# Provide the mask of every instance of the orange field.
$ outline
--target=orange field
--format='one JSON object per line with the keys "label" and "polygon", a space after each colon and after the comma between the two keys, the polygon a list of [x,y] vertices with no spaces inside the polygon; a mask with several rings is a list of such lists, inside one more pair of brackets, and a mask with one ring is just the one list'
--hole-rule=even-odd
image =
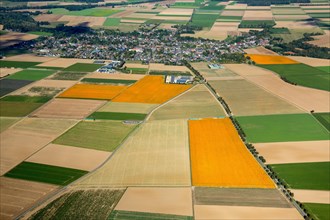
{"label": "orange field", "polygon": [[74,98],[91,99],[95,99],[110,100],[113,98],[126,88],[128,88],[126,86],[122,86],[104,85],[83,84],[82,84],[76,84],[58,96],[58,97],[65,98]]}
{"label": "orange field", "polygon": [[119,95],[113,99],[113,102],[123,102],[144,103],[159,104],[165,102],[174,97],[178,95],[191,87],[191,85],[187,85],[169,84],[164,83],[164,76],[154,76],[148,75],[127,89]]}
{"label": "orange field", "polygon": [[191,120],[189,122],[190,151],[192,175],[192,184],[195,186],[214,186],[227,187],[250,188],[275,188],[275,185],[270,178],[250,153],[245,146],[239,137],[238,134],[229,118],[223,119],[213,119]]}
{"label": "orange field", "polygon": [[248,54],[245,56],[249,56],[256,64],[295,64],[300,63],[296,61],[288,58],[287,57],[272,55],[268,55],[252,54]]}

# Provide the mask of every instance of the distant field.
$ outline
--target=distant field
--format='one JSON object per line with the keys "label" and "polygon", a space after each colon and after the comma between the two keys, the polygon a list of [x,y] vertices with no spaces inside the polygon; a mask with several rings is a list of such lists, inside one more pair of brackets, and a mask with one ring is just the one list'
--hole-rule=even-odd
{"label": "distant field", "polygon": [[247,136],[247,140],[251,142],[258,143],[274,142],[297,141],[320,140],[329,140],[329,134],[325,128],[316,121],[316,119],[309,114],[286,114],[284,115],[275,115],[253,116],[247,116],[237,117],[237,119]]}
{"label": "distant field", "polygon": [[129,68],[125,69],[128,70],[132,72],[132,74],[146,74],[148,70],[149,69],[143,68]]}
{"label": "distant field", "polygon": [[107,79],[91,78],[85,78],[81,80],[81,82],[92,83],[101,83],[118,84],[132,84],[138,81],[136,80],[127,80],[111,79]]}
{"label": "distant field", "polygon": [[314,113],[312,114],[323,126],[324,124],[324,128],[325,126],[330,133],[330,114],[329,112],[327,113]]}
{"label": "distant field", "polygon": [[192,19],[191,24],[194,25],[209,28],[211,28],[216,20],[218,19],[219,15],[220,14],[203,14],[202,12],[200,13],[195,13],[192,15]]}
{"label": "distant field", "polygon": [[124,10],[108,9],[95,8],[80,10],[82,11],[70,11],[63,8],[59,8],[57,9],[51,9],[50,11],[54,14],[70,15],[81,16],[89,16],[102,17],[106,17],[122,11]]}
{"label": "distant field", "polygon": [[316,67],[316,68],[326,72],[329,73],[330,73],[330,66],[323,66],[321,67]]}
{"label": "distant field", "polygon": [[1,105],[0,112],[0,116],[15,117],[22,117],[26,116],[44,104],[42,103],[25,102],[5,101],[0,101],[0,107]]}
{"label": "distant field", "polygon": [[12,68],[10,67],[19,68],[26,68],[31,67],[42,63],[38,62],[27,62],[15,61],[11,61],[1,60],[0,66],[1,68],[3,67]]}
{"label": "distant field", "polygon": [[28,32],[29,34],[33,34],[41,36],[52,36],[53,34],[49,32],[35,31],[31,31],[33,32]]}
{"label": "distant field", "polygon": [[78,80],[80,79],[88,73],[89,72],[64,72],[60,71],[62,72],[58,72],[53,75],[50,79],[57,80]]}
{"label": "distant field", "polygon": [[36,81],[42,79],[51,75],[54,73],[55,73],[55,71],[47,70],[22,70],[22,71],[15,73],[7,77],[6,79],[12,79],[23,80],[27,80]]}
{"label": "distant field", "polygon": [[53,184],[60,185],[64,186],[76,180],[88,172],[85,171],[67,168],[53,166],[47,165],[28,162],[23,162],[5,174],[6,177],[28,180],[33,181]]}
{"label": "distant field", "polygon": [[124,189],[95,189],[97,190],[91,189],[93,190],[83,190],[71,191],[66,193],[60,197],[56,199],[50,203],[45,207],[34,213],[30,219],[52,219],[56,218],[63,219],[107,219],[124,192]]}
{"label": "distant field", "polygon": [[53,143],[78,147],[107,151],[111,152],[116,148],[135,126],[133,125],[125,125],[120,121],[96,121],[86,122],[84,121],[79,123],[71,129],[55,140]]}
{"label": "distant field", "polygon": [[110,215],[108,218],[108,220],[151,220],[155,219],[160,220],[193,220],[193,217],[191,216],[186,216],[172,215],[157,213],[136,212],[129,211],[115,210],[114,210]]}
{"label": "distant field", "polygon": [[36,96],[18,95],[11,95],[4,97],[0,99],[0,101],[14,102],[18,102],[35,103],[44,103],[48,102],[51,98],[52,97],[44,96]]}
{"label": "distant field", "polygon": [[273,55],[269,55],[251,54],[247,54],[246,56],[251,58],[256,64],[261,64],[259,65],[265,64],[269,65],[270,64],[282,64],[280,65],[289,64],[299,64],[298,62],[289,58],[283,56]]}
{"label": "distant field", "polygon": [[5,130],[9,127],[15,123],[19,120],[20,120],[20,118],[6,117],[0,117],[0,132],[4,131]]}
{"label": "distant field", "polygon": [[286,78],[288,80],[299,85],[323,90],[328,91],[330,91],[330,75],[327,73],[323,71],[313,67],[303,64],[289,64],[283,65],[285,64],[281,65],[260,65],[260,67],[268,69],[277,73],[281,76]]}
{"label": "distant field", "polygon": [[98,108],[98,112],[116,112],[135,113],[139,113],[146,114],[148,113],[158,106],[157,104],[153,104],[137,103],[128,103],[122,102],[124,103],[118,102],[109,102],[103,106],[99,109]]}
{"label": "distant field", "polygon": [[101,67],[105,65],[101,64],[97,64],[81,63],[77,63],[75,64],[74,64],[64,69],[63,71],[68,71],[85,72],[93,72],[100,68]]}
{"label": "distant field", "polygon": [[308,15],[314,18],[330,18],[330,17],[329,13],[308,13]]}
{"label": "distant field", "polygon": [[275,22],[272,20],[242,20],[240,24],[240,27],[244,28],[245,27],[257,27],[261,25],[266,25],[271,26],[275,25]]}
{"label": "distant field", "polygon": [[330,206],[329,204],[325,204],[309,203],[304,203],[304,205],[309,212],[309,213],[313,214],[310,216],[315,219],[322,220],[324,219],[325,220],[330,218]]}
{"label": "distant field", "polygon": [[88,116],[87,118],[91,119],[100,120],[144,120],[144,119],[146,116],[146,114],[133,113],[129,113],[111,112],[94,112],[94,113]]}
{"label": "distant field", "polygon": [[105,22],[104,21],[103,26],[118,26],[120,23],[121,18],[107,18]]}
{"label": "distant field", "polygon": [[289,186],[290,188],[295,189],[300,189],[323,190],[330,190],[330,175],[329,177],[330,169],[330,162],[316,162],[314,163],[304,163],[282,164],[277,164],[271,165],[273,170],[277,173],[279,177],[285,181]]}

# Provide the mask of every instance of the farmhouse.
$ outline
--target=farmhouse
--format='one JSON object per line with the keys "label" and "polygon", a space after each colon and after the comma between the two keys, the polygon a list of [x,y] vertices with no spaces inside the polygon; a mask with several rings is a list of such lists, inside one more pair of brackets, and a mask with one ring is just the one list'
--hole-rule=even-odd
{"label": "farmhouse", "polygon": [[166,83],[175,84],[185,84],[192,83],[193,81],[193,76],[179,76],[167,75],[165,81]]}

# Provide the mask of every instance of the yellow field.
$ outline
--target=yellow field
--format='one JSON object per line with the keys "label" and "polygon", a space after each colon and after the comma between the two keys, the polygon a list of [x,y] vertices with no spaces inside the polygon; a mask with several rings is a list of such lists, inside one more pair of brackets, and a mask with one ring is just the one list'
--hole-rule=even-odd
{"label": "yellow field", "polygon": [[149,76],[145,76],[145,77],[127,89],[111,101],[116,102],[123,102],[144,103],[159,104],[165,102],[174,97],[185,91],[191,87],[191,85],[166,84],[164,82],[164,76]]}
{"label": "yellow field", "polygon": [[227,187],[250,188],[275,188],[274,183],[249,152],[239,137],[238,134],[229,118],[223,119],[214,119],[192,120],[189,121],[190,152],[192,173],[192,184],[195,186],[216,186]]}
{"label": "yellow field", "polygon": [[252,54],[248,54],[245,56],[249,56],[256,64],[296,64],[300,62],[298,62],[293,60],[286,57],[273,55],[268,55]]}
{"label": "yellow field", "polygon": [[99,99],[110,100],[113,98],[126,88],[128,88],[126,86],[122,86],[104,85],[83,84],[82,84],[76,84],[58,96],[58,97],[65,98],[73,98],[94,99]]}

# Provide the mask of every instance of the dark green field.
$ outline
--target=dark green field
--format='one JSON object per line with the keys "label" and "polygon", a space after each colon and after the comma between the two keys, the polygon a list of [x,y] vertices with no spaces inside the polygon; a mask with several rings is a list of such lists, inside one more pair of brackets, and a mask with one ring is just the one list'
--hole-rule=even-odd
{"label": "dark green field", "polygon": [[48,70],[23,70],[9,76],[7,79],[11,79],[24,80],[36,81],[47,77],[53,74],[56,71]]}
{"label": "dark green field", "polygon": [[0,101],[0,116],[15,117],[22,117],[26,116],[44,104],[42,103],[25,102],[5,101]]}
{"label": "dark green field", "polygon": [[111,79],[106,79],[90,78],[85,78],[81,80],[81,82],[92,83],[101,83],[118,84],[132,84],[136,82],[138,80],[127,80]]}
{"label": "dark green field", "polygon": [[330,132],[330,113],[328,112],[326,113],[313,113],[312,115],[325,127],[326,127],[329,132]]}
{"label": "dark green field", "polygon": [[311,212],[311,217],[316,220],[329,220],[330,218],[330,204],[326,204],[308,203],[304,203],[305,208],[307,209],[310,214]]}
{"label": "dark green field", "polygon": [[290,32],[288,28],[271,28],[270,31],[270,33],[275,34],[290,34]]}
{"label": "dark green field", "polygon": [[280,65],[258,65],[261,67],[268,69],[277,73],[281,76],[284,77],[291,82],[296,83],[299,85],[323,90],[330,91],[330,75],[327,73],[323,71],[313,67],[303,64],[282,64]]}
{"label": "dark green field", "polygon": [[64,71],[68,71],[83,72],[93,72],[100,68],[101,67],[105,65],[101,64],[97,64],[81,63],[77,63],[75,64],[74,64],[64,69]]}
{"label": "dark green field", "polygon": [[44,103],[48,102],[51,98],[52,97],[42,96],[36,96],[18,95],[9,95],[11,96],[7,96],[0,99],[0,101],[17,102],[37,103]]}
{"label": "dark green field", "polygon": [[110,112],[95,112],[89,116],[88,117],[89,119],[104,120],[144,120],[144,119],[146,116],[146,114],[132,113],[128,113]]}
{"label": "dark green field", "polygon": [[58,72],[54,74],[51,79],[56,80],[78,80],[85,76],[88,73],[86,72]]}
{"label": "dark green field", "polygon": [[295,141],[322,140],[329,140],[329,133],[312,115],[308,114],[283,114],[281,115],[270,115],[252,116],[248,116],[236,117],[236,118],[247,136],[247,141],[254,143],[276,142]]}
{"label": "dark green field", "polygon": [[109,220],[193,220],[193,217],[191,216],[184,216],[174,215],[162,214],[150,213],[140,212],[136,212],[117,210],[113,210],[108,219]]}
{"label": "dark green field", "polygon": [[15,61],[11,61],[1,60],[0,65],[0,67],[4,67],[11,68],[11,67],[18,68],[26,68],[31,67],[42,63],[38,62],[27,62]]}
{"label": "dark green field", "polygon": [[32,31],[27,33],[32,34],[33,34],[41,36],[52,36],[53,34],[49,32],[37,31]]}
{"label": "dark green field", "polygon": [[219,15],[220,14],[209,14],[195,13],[192,15],[192,19],[191,24],[194,25],[202,27],[211,28],[216,20],[218,19]]}
{"label": "dark green field", "polygon": [[330,73],[330,66],[322,66],[320,67],[315,67],[318,69],[324,71],[328,73]]}
{"label": "dark green field", "polygon": [[60,185],[64,186],[76,180],[87,173],[87,171],[85,171],[74,169],[47,165],[28,162],[23,162],[14,168],[5,174],[6,177],[21,179],[40,182],[52,184]]}
{"label": "dark green field", "polygon": [[305,163],[283,164],[279,164],[271,165],[272,169],[278,174],[278,176],[288,184],[290,188],[295,189],[299,189],[322,190],[330,190],[330,162],[316,162],[314,163]]}

